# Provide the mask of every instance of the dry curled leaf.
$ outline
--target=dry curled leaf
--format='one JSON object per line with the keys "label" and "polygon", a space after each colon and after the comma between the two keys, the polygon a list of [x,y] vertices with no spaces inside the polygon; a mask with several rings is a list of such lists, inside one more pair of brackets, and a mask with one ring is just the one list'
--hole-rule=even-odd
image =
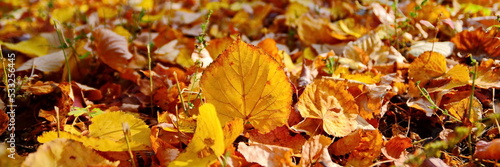
{"label": "dry curled leaf", "polygon": [[260,165],[268,167],[289,166],[296,166],[292,161],[292,153],[293,155],[292,149],[284,147],[263,144],[257,143],[251,143],[249,146],[242,142],[238,143],[238,150],[245,158],[249,162],[254,162]]}
{"label": "dry curled leaf", "polygon": [[266,133],[277,127],[285,124],[289,116],[292,97],[292,90],[291,85],[283,69],[276,60],[257,47],[247,44],[240,40],[236,40],[203,72],[200,83],[207,102],[212,103],[217,109],[219,118],[223,124],[234,118],[240,118],[249,123],[262,133]]}

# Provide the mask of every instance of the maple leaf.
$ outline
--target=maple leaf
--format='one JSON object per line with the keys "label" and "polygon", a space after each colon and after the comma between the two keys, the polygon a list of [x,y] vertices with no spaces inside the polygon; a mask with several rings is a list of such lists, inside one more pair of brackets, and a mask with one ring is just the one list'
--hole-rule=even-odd
{"label": "maple leaf", "polygon": [[234,118],[240,118],[252,125],[262,133],[265,133],[277,127],[285,124],[290,113],[292,89],[287,77],[279,63],[260,49],[245,43],[240,40],[236,40],[209,66],[205,70],[201,78],[200,84],[207,102],[212,103],[217,109],[219,118],[223,124]]}

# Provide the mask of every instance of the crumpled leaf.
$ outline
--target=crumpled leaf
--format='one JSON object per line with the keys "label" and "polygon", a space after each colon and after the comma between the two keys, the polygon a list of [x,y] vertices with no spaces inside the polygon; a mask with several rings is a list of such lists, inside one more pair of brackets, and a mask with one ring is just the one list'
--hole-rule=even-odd
{"label": "crumpled leaf", "polygon": [[266,133],[275,128],[285,124],[290,113],[290,109],[292,94],[292,89],[287,77],[279,63],[260,49],[254,46],[247,44],[240,40],[237,40],[226,49],[210,66],[205,69],[201,78],[200,84],[207,102],[213,104],[217,109],[219,118],[222,125],[236,117],[244,119],[245,122],[250,122],[260,133]]}
{"label": "crumpled leaf", "polygon": [[373,32],[362,37],[355,41],[348,43],[343,52],[346,57],[357,61],[369,66],[377,65],[392,64],[396,62],[403,63],[405,59],[394,47],[385,45],[377,34]]}
{"label": "crumpled leaf", "polygon": [[330,44],[337,43],[345,38],[340,35],[336,35],[340,37],[336,38],[329,34],[333,33],[332,29],[329,26],[329,21],[325,19],[318,18],[318,19],[313,18],[312,16],[308,14],[304,14],[299,18],[297,22],[298,26],[297,30],[300,40],[306,44],[306,45],[317,44],[323,44],[327,43]]}
{"label": "crumpled leaf", "polygon": [[300,161],[300,165],[303,166],[325,166],[323,165],[330,166],[340,166],[332,161],[330,157],[330,155],[328,151],[328,146],[332,143],[331,139],[325,136],[321,135],[317,135],[312,137],[302,146],[302,157]]}
{"label": "crumpled leaf", "polygon": [[380,155],[383,141],[382,138],[382,134],[377,130],[358,130],[333,143],[329,148],[330,152],[335,155],[344,155],[350,153],[346,166],[368,166],[374,163],[372,161]]}
{"label": "crumpled leaf", "polygon": [[111,30],[103,28],[98,29],[94,30],[93,34],[97,52],[98,56],[101,61],[117,71],[122,72],[126,69],[129,63],[133,56],[128,49],[128,43],[126,38],[117,34]]}
{"label": "crumpled leaf", "polygon": [[19,42],[19,43],[14,44],[10,43],[5,43],[0,41],[0,45],[1,44],[12,50],[18,51],[23,53],[31,57],[37,57],[41,56],[46,55],[48,54],[49,48],[51,45],[47,39],[42,36],[34,36],[28,40]]}
{"label": "crumpled leaf", "polygon": [[73,166],[77,167],[98,166],[118,166],[119,162],[120,161],[112,162],[102,157],[93,150],[84,146],[82,143],[69,139],[59,138],[44,144],[37,149],[37,152],[29,154],[28,156],[21,166],[26,167],[28,166],[33,167],[60,166]]}
{"label": "crumpled leaf", "polygon": [[257,143],[251,143],[249,146],[242,142],[238,143],[238,150],[245,158],[249,162],[254,162],[260,165],[268,167],[291,166],[296,166],[292,161],[292,153],[293,155],[292,149],[284,147],[263,144]]}
{"label": "crumpled leaf", "polygon": [[[95,116],[91,119],[92,123],[89,127],[89,136],[79,136],[63,131],[59,132],[59,138],[64,138],[71,139],[82,142],[86,146],[101,151],[127,151],[128,149],[123,132],[122,123],[128,123],[130,127],[131,136],[129,145],[132,150],[145,150],[149,149],[151,144],[149,138],[150,130],[144,121],[130,114],[122,112],[109,112]],[[45,143],[54,140],[58,137],[58,132],[52,131],[48,131],[37,138],[40,143]]]}
{"label": "crumpled leaf", "polygon": [[319,79],[307,86],[302,94],[299,98],[297,105],[297,108],[304,119],[303,121],[292,127],[295,129],[304,131],[309,134],[316,134],[321,133],[321,129],[331,135],[338,137],[346,136],[356,129],[357,123],[356,118],[359,111],[353,96],[348,92],[346,83],[342,81],[336,81],[329,79]]}
{"label": "crumpled leaf", "polygon": [[188,145],[185,152],[180,154],[169,166],[208,166],[216,160],[220,156],[224,153],[225,148],[224,143],[224,137],[221,125],[218,119],[216,110],[214,106],[210,103],[206,103],[199,107],[200,114],[197,119],[197,127],[192,140]]}
{"label": "crumpled leaf", "polygon": [[493,141],[487,142],[482,140],[476,143],[476,147],[474,155],[474,157],[478,158],[487,159],[493,159],[497,160],[500,159],[500,152],[497,150],[500,150],[500,139],[494,139]]}

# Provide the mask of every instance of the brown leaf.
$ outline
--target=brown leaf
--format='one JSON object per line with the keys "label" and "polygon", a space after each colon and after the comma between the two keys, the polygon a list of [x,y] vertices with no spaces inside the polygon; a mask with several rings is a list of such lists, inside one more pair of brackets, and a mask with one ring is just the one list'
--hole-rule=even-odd
{"label": "brown leaf", "polygon": [[126,38],[117,34],[111,30],[103,28],[98,28],[93,33],[96,49],[98,56],[101,61],[117,71],[121,72],[125,71],[126,68],[133,56],[131,52],[128,49],[128,43]]}

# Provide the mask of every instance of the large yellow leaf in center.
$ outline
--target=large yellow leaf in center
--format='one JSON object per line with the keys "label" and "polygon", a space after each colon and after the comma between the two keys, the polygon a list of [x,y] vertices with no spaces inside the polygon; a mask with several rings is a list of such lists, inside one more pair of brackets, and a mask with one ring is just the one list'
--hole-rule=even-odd
{"label": "large yellow leaf in center", "polygon": [[216,108],[222,125],[234,118],[241,118],[247,122],[251,123],[259,132],[266,133],[277,127],[285,124],[289,116],[292,97],[292,90],[291,85],[283,69],[274,58],[268,55],[261,49],[246,43],[240,40],[236,40],[205,70],[201,79],[200,83],[207,102],[212,103]]}

